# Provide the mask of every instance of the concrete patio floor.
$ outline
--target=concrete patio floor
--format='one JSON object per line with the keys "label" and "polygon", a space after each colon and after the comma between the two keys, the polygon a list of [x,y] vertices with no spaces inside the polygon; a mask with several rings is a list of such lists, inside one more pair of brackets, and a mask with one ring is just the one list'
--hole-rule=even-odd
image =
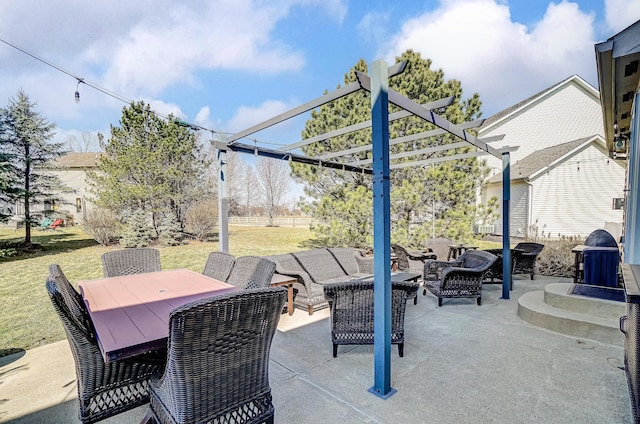
{"label": "concrete patio floor", "polygon": [[[559,334],[528,324],[517,316],[518,297],[530,290],[542,290],[547,283],[570,280],[538,277],[533,282],[517,275],[510,300],[501,299],[501,285],[483,285],[482,306],[478,307],[473,299],[446,300],[440,309],[433,296],[419,294],[418,305],[407,304],[405,356],[400,359],[396,346],[392,347],[392,386],[398,392],[385,401],[367,392],[373,384],[373,346],[340,346],[337,358],[332,358],[329,332],[328,311],[320,311],[309,317],[303,310],[297,310],[293,316],[283,315],[271,351],[270,379],[277,423],[633,423],[627,385],[623,368],[623,334],[614,345]],[[74,364],[66,340],[0,359],[0,422],[23,423],[78,423]],[[144,406],[104,421],[104,423],[138,423],[147,410]]]}

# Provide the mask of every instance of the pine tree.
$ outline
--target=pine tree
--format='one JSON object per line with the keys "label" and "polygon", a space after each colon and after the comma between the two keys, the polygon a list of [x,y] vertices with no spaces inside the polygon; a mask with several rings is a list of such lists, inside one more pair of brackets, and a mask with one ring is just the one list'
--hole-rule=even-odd
{"label": "pine tree", "polygon": [[100,135],[100,143],[106,153],[98,164],[98,172],[88,173],[88,180],[99,206],[111,209],[123,215],[140,208],[151,212],[153,226],[157,232],[160,217],[166,213],[170,213],[183,230],[185,222],[185,215],[189,206],[209,193],[204,171],[209,164],[202,154],[202,150],[195,137],[188,129],[181,126],[170,116],[168,121],[161,119],[151,111],[149,105],[140,102],[124,107],[119,126],[111,126],[111,137],[105,142],[104,137]]}
{"label": "pine tree", "polygon": [[[436,229],[436,236],[442,235],[462,241],[471,236],[475,213],[475,195],[486,171],[482,161],[473,158],[448,161],[429,166],[400,168],[391,171],[391,234],[393,242],[414,247],[423,246],[426,239],[430,237],[432,226]],[[345,205],[372,204],[372,180],[368,175],[293,163],[292,168],[295,178],[305,184],[306,194],[311,197],[310,212],[324,224],[317,226],[319,237],[328,237],[333,245],[357,245],[370,242],[372,225],[372,208],[356,207],[352,213],[340,214]],[[390,88],[421,104],[451,96],[455,98],[450,107],[436,112],[456,125],[480,117],[480,100],[477,94],[467,99],[462,99],[462,89],[459,80],[445,80],[443,70],[431,70],[431,60],[421,58],[418,53],[408,50],[395,60],[408,62],[405,72],[390,79]],[[302,134],[303,139],[325,133],[370,119],[370,95],[362,90],[313,110]],[[371,144],[371,128],[303,146],[303,152],[311,157]],[[436,128],[415,115],[391,122],[389,127],[391,139],[420,133]],[[455,142],[453,135],[444,135],[390,146],[390,154],[408,153],[414,150]],[[345,85],[356,81],[356,71],[367,72],[367,64],[361,59],[344,78]],[[339,160],[348,163],[371,158],[371,151],[350,153]],[[468,152],[471,147],[464,147],[453,150],[433,152],[428,157],[433,158]],[[407,156],[394,162],[407,162],[426,157]],[[399,111],[398,107],[392,106],[389,113]]]}
{"label": "pine tree", "polygon": [[0,200],[7,202],[13,202],[20,201],[24,206],[23,221],[26,229],[24,244],[31,245],[31,226],[38,223],[32,212],[32,207],[36,204],[45,200],[60,201],[59,193],[66,190],[59,178],[47,172],[47,168],[53,160],[65,154],[62,143],[54,143],[50,142],[54,134],[55,124],[49,122],[42,116],[34,110],[35,105],[21,89],[15,98],[11,98],[6,108],[0,109],[0,151],[4,160],[4,165],[0,169],[4,181],[0,185]]}

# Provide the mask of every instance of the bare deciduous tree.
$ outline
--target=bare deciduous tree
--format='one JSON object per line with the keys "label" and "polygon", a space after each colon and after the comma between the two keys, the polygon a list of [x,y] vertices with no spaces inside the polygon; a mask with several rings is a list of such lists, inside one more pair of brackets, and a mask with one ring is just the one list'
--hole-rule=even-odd
{"label": "bare deciduous tree", "polygon": [[256,163],[256,176],[258,184],[260,188],[260,196],[263,205],[268,217],[269,225],[273,226],[273,221],[274,215],[278,207],[283,205],[290,190],[291,178],[289,174],[290,168],[287,162],[281,160],[259,157]]}
{"label": "bare deciduous tree", "polygon": [[67,150],[82,153],[99,151],[100,149],[98,136],[88,131],[84,131],[77,135],[69,135],[66,142]]}

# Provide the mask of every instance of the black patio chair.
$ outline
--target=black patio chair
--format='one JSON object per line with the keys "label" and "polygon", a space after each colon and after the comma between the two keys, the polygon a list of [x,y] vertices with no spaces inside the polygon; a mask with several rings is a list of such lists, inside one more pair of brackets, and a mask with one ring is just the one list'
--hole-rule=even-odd
{"label": "black patio chair", "polygon": [[161,271],[160,255],[158,250],[149,248],[128,248],[105,253],[101,255],[104,277],[111,277]]}
{"label": "black patio chair", "polygon": [[481,303],[481,290],[484,274],[491,265],[496,261],[497,257],[491,253],[479,250],[467,250],[457,260],[449,261],[427,260],[424,266],[423,289],[423,296],[428,290],[438,298],[438,306],[442,306],[442,298],[475,298],[479,307]]}
{"label": "black patio chair", "polygon": [[220,281],[227,281],[235,262],[235,257],[229,253],[218,251],[216,252],[211,252],[208,257],[203,273],[205,275]]}
{"label": "black patio chair", "polygon": [[[351,345],[374,344],[374,317],[373,282],[355,281],[328,284],[324,286],[324,294],[329,304],[331,315],[331,338],[333,346],[333,357],[337,356],[338,345]],[[392,282],[391,318],[391,343],[398,345],[399,356],[403,357],[405,336],[404,321],[407,299],[415,296],[420,284],[412,282]]]}
{"label": "black patio chair", "polygon": [[511,274],[529,274],[532,281],[534,279],[535,271],[535,262],[537,257],[544,248],[543,244],[531,242],[521,242],[523,243],[518,243],[512,251],[513,270]]}
{"label": "black patio chair", "polygon": [[49,275],[46,281],[46,287],[54,308],[62,322],[75,362],[79,409],[78,417],[82,423],[93,423],[121,413],[149,402],[149,396],[147,388],[148,380],[152,375],[163,371],[166,358],[166,351],[153,352],[128,359],[105,363],[97,342],[91,321],[82,298],[69,282],[58,265],[49,266]]}
{"label": "black patio chair", "polygon": [[169,354],[164,375],[151,380],[149,387],[151,399],[149,411],[142,422],[177,423],[274,423],[274,410],[269,382],[269,356],[271,344],[287,294],[286,287],[245,290],[201,300],[177,308],[171,312],[169,323]]}
{"label": "black patio chair", "polygon": [[398,270],[401,271],[423,274],[424,262],[428,259],[437,259],[437,255],[433,253],[421,253],[418,255],[397,244],[391,244],[391,249],[397,258]]}

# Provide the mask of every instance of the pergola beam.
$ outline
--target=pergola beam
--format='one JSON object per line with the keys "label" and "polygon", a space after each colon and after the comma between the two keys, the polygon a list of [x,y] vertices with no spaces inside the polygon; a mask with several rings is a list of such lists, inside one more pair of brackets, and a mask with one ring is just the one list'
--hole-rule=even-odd
{"label": "pergola beam", "polygon": [[232,145],[235,141],[277,124],[313,109],[327,103],[338,99],[361,89],[360,85],[356,82],[347,85],[338,89],[290,110],[240,132],[228,137],[228,144]]}
{"label": "pergola beam", "polygon": [[[390,103],[394,104],[411,113],[462,139],[497,158],[503,158],[499,150],[483,142],[479,139],[432,111],[426,111],[417,103],[390,89],[388,91],[388,99]],[[369,76],[361,72],[356,72],[358,81],[364,90],[371,91],[371,84]]]}
{"label": "pergola beam", "polygon": [[[291,150],[310,144],[326,140],[335,137],[347,134],[371,127],[372,121],[370,120],[365,121],[309,138],[287,145],[283,148],[286,150]],[[451,105],[454,99],[453,95],[445,98],[441,99],[422,105],[426,110],[437,109]],[[389,114],[389,122],[411,116],[413,113],[404,110]]]}

